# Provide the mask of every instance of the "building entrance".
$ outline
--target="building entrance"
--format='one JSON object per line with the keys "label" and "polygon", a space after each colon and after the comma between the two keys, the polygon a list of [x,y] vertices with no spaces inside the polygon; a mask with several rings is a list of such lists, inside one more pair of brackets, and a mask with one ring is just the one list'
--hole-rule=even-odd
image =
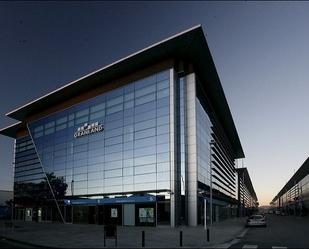
{"label": "building entrance", "polygon": [[25,217],[25,221],[32,221],[33,213],[33,209],[31,208],[26,208]]}
{"label": "building entrance", "polygon": [[105,224],[109,224],[122,225],[122,205],[120,204],[118,205],[106,205],[102,207],[104,207],[103,216],[103,223]]}
{"label": "building entrance", "polygon": [[123,207],[123,225],[126,226],[135,226],[135,204],[124,204]]}

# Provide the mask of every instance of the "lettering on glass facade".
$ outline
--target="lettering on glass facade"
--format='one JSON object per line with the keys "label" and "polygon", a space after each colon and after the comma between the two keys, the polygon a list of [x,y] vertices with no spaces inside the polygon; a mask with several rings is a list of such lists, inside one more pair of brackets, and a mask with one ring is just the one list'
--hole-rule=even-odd
{"label": "lettering on glass facade", "polygon": [[81,137],[85,135],[88,135],[94,133],[103,131],[104,129],[103,125],[98,122],[96,122],[91,124],[85,123],[83,126],[79,127],[78,128],[76,132],[74,133],[74,137],[76,138]]}

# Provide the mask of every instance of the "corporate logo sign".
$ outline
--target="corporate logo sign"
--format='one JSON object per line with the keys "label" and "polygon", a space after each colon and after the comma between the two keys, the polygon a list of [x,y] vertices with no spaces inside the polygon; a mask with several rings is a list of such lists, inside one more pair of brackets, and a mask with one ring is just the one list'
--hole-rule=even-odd
{"label": "corporate logo sign", "polygon": [[80,128],[79,126],[77,130],[74,134],[74,137],[77,138],[81,137],[85,135],[89,135],[95,133],[103,131],[104,129],[103,125],[98,122],[95,122],[91,124],[86,123],[82,126]]}

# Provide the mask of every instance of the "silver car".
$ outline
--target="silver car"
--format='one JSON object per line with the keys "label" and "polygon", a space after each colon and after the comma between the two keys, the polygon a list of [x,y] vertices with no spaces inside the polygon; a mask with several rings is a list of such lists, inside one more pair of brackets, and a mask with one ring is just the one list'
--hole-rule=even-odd
{"label": "silver car", "polygon": [[247,220],[247,224],[245,224],[249,227],[254,226],[261,226],[266,227],[266,221],[265,216],[261,215],[254,215],[250,216]]}

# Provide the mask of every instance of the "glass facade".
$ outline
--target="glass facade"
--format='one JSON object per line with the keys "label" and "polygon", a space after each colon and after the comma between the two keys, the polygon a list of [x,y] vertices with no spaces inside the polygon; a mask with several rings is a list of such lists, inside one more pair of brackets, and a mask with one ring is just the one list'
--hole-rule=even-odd
{"label": "glass facade", "polygon": [[[220,201],[221,196],[235,198],[235,179],[233,154],[216,122],[210,118],[203,102],[206,97],[198,91],[188,99],[188,84],[199,85],[193,81],[188,83],[186,76],[178,78],[171,82],[169,69],[128,84],[32,122],[28,124],[29,135],[16,139],[15,152],[15,201],[27,207],[22,213],[17,210],[16,215],[32,220],[35,215],[37,220],[64,220],[69,223],[73,222],[105,224],[112,221],[111,212],[119,214],[114,220],[115,224],[143,224],[144,218],[136,215],[146,210],[152,210],[155,214],[152,223],[169,224],[173,205],[177,206],[177,223],[182,224],[188,223],[189,212],[197,212],[198,224],[202,221],[203,198],[208,196],[211,183],[214,190],[214,197],[213,216],[216,221],[218,216],[225,217],[229,206],[228,200]],[[149,203],[136,203],[132,206],[127,203],[120,204],[115,202],[103,205],[103,198],[129,198],[142,195],[155,196]],[[189,178],[197,182],[197,211],[190,210],[188,193],[190,187]],[[193,147],[197,150],[190,157],[192,161],[190,167],[196,167],[196,176],[189,175],[189,153]],[[170,199],[172,173],[176,182],[175,203]],[[193,138],[189,137],[188,124],[191,117],[195,120],[191,128],[197,130]],[[170,150],[175,147],[176,160],[172,161],[175,152]],[[171,125],[170,121],[173,114],[176,118]],[[175,97],[170,93],[175,87]],[[76,204],[82,198],[87,201]],[[29,207],[30,203],[35,203],[36,207]],[[175,114],[170,112],[175,105]],[[136,220],[128,218],[130,213]],[[169,132],[172,127],[176,134]]]}
{"label": "glass facade", "polygon": [[25,182],[30,180],[34,181],[38,181],[43,180],[44,176],[40,162],[38,158],[32,141],[29,135],[24,137],[16,139],[15,148],[14,171],[15,169],[14,176],[14,182]]}
{"label": "glass facade", "polygon": [[197,129],[197,155],[198,177],[198,181],[208,186],[210,186],[210,153],[211,131],[211,122],[207,114],[201,104],[199,100],[196,98],[196,109],[197,117],[196,115]]}
{"label": "glass facade", "polygon": [[[218,121],[215,114],[205,107],[211,108],[207,103],[205,95],[197,83],[197,95],[195,99],[196,113],[196,129],[197,167],[197,179],[199,188],[198,223],[204,222],[204,198],[207,198],[207,216],[209,220],[211,215],[213,221],[218,221],[232,217],[237,216],[237,187],[234,157],[231,147],[224,131]],[[212,211],[210,214],[210,198],[212,198]],[[208,113],[212,113],[210,117]]]}
{"label": "glass facade", "polygon": [[[83,196],[94,196],[117,195],[140,193],[160,193],[170,190],[170,177],[169,104],[170,70],[166,70],[105,93],[61,111],[27,124],[31,135],[16,139],[15,152],[15,201],[26,206],[34,203],[41,206],[51,206],[35,211],[41,216],[48,216],[49,220],[56,212],[63,216],[65,212],[63,202],[65,198],[79,198]],[[165,208],[169,206],[164,197],[156,199]],[[66,210],[76,216],[76,211]],[[32,208],[28,213],[32,215]],[[81,207],[81,213],[85,210]]]}
{"label": "glass facade", "polygon": [[[60,112],[41,119],[30,124],[30,130],[43,166],[47,174],[52,173],[57,177],[63,177],[68,185],[66,195],[87,195],[130,192],[135,191],[166,190],[170,189],[169,140],[169,71],[164,71],[101,95]],[[104,127],[102,131],[74,138],[74,133],[78,130],[93,124],[99,124]]]}
{"label": "glass facade", "polygon": [[249,176],[248,172],[246,168],[238,168],[237,170],[236,168],[237,174],[237,179],[238,199],[238,204],[239,202],[238,209],[238,216],[249,216],[256,212],[257,210],[257,199],[256,195],[252,186],[251,180]]}
{"label": "glass facade", "polygon": [[288,215],[299,215],[303,216],[308,214],[309,212],[309,175],[306,175],[306,176],[297,183],[296,183],[281,196],[277,200],[276,206],[281,207],[283,212]]}
{"label": "glass facade", "polygon": [[298,200],[298,204],[300,210],[301,208],[300,214],[303,215],[308,215],[309,211],[309,174],[307,174],[299,183],[298,185],[299,191],[298,190],[299,195],[296,199]]}
{"label": "glass facade", "polygon": [[[59,215],[61,215],[58,203],[55,202],[55,199],[63,199],[67,186],[64,182],[63,178],[56,179],[52,173],[46,176],[36,152],[33,142],[29,135],[16,139],[15,145],[14,174],[14,200],[16,208],[15,211],[15,217],[16,219],[32,221],[34,219],[39,221],[46,220],[52,220],[52,214],[54,211],[54,220],[59,220],[61,219]],[[44,208],[35,209],[29,208],[29,207],[38,206],[44,206]],[[53,184],[54,192],[51,191],[51,187],[48,183]],[[46,180],[48,176],[49,181]],[[24,207],[28,207],[25,210]]]}

